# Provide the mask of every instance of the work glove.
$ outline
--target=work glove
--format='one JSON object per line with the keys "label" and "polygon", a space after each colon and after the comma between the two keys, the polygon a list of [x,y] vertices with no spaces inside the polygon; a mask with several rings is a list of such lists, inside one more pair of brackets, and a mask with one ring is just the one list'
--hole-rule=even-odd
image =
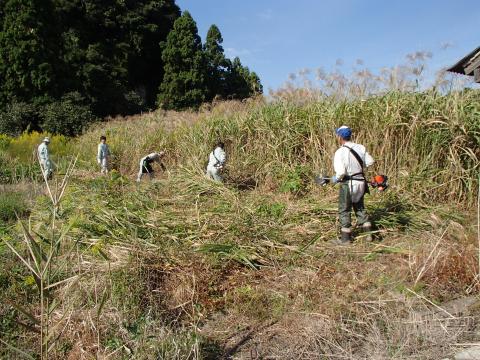
{"label": "work glove", "polygon": [[337,175],[333,175],[331,178],[331,182],[334,184],[335,184],[339,181],[338,180],[336,176]]}

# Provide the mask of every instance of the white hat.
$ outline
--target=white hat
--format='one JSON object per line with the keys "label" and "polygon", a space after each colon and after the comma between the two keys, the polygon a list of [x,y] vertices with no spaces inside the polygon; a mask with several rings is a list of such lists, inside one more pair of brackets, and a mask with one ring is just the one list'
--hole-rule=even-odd
{"label": "white hat", "polygon": [[45,137],[43,140],[43,142],[45,142],[49,143],[50,141],[49,137]]}

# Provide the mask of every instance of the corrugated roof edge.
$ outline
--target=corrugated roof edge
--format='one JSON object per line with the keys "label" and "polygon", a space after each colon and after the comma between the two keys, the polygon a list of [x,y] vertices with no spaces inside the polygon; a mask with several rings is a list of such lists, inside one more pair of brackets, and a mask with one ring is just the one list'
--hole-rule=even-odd
{"label": "corrugated roof edge", "polygon": [[465,68],[468,61],[480,53],[480,46],[474,50],[459,61],[454,65],[447,69],[447,71],[463,74],[465,75]]}

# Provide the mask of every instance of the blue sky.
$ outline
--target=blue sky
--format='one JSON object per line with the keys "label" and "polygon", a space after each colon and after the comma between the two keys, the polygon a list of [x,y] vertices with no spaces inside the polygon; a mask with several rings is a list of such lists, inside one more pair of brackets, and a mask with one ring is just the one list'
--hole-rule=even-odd
{"label": "blue sky", "polygon": [[416,51],[430,51],[434,54],[429,64],[432,71],[452,64],[480,45],[478,26],[480,19],[480,8],[478,0],[290,0],[176,0],[182,10],[188,10],[197,22],[200,35],[204,41],[209,25],[216,24],[220,29],[224,39],[223,46],[228,57],[239,56],[243,63],[259,74],[266,92],[269,88],[276,89],[288,80],[288,75],[305,68],[315,69],[322,66],[325,70],[334,69],[337,58],[343,61],[342,69],[347,72],[354,66],[357,59],[363,60],[366,67],[374,71],[404,63],[406,54]]}

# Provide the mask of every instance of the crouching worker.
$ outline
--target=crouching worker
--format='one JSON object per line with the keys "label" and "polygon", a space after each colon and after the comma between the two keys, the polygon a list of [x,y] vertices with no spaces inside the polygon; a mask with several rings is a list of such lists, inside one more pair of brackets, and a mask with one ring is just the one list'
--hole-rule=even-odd
{"label": "crouching worker", "polygon": [[152,179],[153,179],[155,175],[155,171],[153,170],[152,165],[155,162],[159,163],[160,166],[162,170],[163,171],[167,170],[162,162],[163,157],[165,156],[165,151],[161,151],[157,153],[154,152],[144,157],[140,160],[140,167],[139,172],[137,178],[137,182],[140,182],[143,175],[144,174],[148,174],[151,180]]}
{"label": "crouching worker", "polygon": [[[368,191],[368,186],[364,172],[365,168],[371,166],[374,162],[373,158],[370,156],[363,145],[351,142],[352,130],[346,126],[342,126],[336,130],[337,139],[341,147],[335,152],[334,159],[334,168],[335,172],[334,181],[340,184],[338,209],[341,228],[341,234],[340,238],[333,241],[334,244],[345,245],[350,243],[352,239],[351,226],[351,211],[353,207],[357,221],[357,226],[361,226],[364,232],[371,232],[371,225],[364,204],[364,196]],[[371,241],[371,234],[367,234],[367,240]]]}
{"label": "crouching worker", "polygon": [[221,182],[223,181],[221,174],[226,161],[226,154],[224,148],[225,147],[223,142],[218,142],[213,150],[210,154],[206,172],[207,177],[216,181]]}
{"label": "crouching worker", "polygon": [[107,174],[108,173],[108,169],[110,157],[110,151],[108,146],[106,143],[106,139],[105,135],[100,137],[100,142],[98,146],[97,157],[97,161],[100,166],[102,175],[103,174]]}
{"label": "crouching worker", "polygon": [[50,142],[50,141],[49,137],[45,137],[42,142],[38,147],[38,156],[42,172],[45,179],[51,179],[52,177],[52,163],[50,159],[49,154],[48,146]]}

